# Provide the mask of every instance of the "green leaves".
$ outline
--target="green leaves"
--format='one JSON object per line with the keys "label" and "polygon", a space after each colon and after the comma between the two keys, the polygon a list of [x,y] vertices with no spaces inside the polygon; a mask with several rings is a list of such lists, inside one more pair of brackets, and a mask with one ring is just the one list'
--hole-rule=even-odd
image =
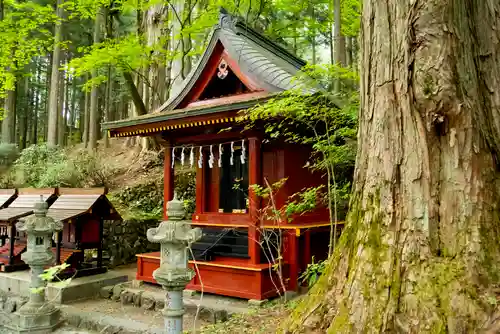
{"label": "green leaves", "polygon": [[[64,264],[54,266],[47,269],[41,274],[39,276],[43,281],[50,282],[57,278],[57,275],[61,272],[69,267],[69,264],[63,263]],[[71,278],[64,280],[59,280],[53,284],[55,285],[55,286],[60,288],[65,287],[67,287],[71,282]],[[36,294],[42,293],[45,289],[45,287],[42,287],[38,288],[30,288],[31,293],[38,293]]]}
{"label": "green leaves", "polygon": [[25,65],[29,64],[33,56],[45,54],[52,44],[52,37],[46,26],[56,21],[56,17],[50,5],[41,5],[32,1],[23,2],[13,1],[4,1],[5,7],[5,19],[0,21],[0,56],[0,98],[4,95],[6,90],[13,90],[15,84],[18,71],[23,70]]}

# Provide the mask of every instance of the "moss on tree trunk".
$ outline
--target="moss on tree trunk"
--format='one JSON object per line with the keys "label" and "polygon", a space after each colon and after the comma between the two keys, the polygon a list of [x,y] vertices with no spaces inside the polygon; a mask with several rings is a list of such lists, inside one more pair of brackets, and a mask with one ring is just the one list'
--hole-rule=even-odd
{"label": "moss on tree trunk", "polygon": [[292,333],[313,330],[332,333],[391,332],[414,333],[471,333],[495,324],[496,299],[493,292],[499,281],[500,239],[500,178],[498,157],[500,152],[500,3],[491,1],[445,0],[380,1],[366,0],[363,7],[361,46],[361,108],[355,181],[348,223],[326,273],[290,318],[286,326]]}

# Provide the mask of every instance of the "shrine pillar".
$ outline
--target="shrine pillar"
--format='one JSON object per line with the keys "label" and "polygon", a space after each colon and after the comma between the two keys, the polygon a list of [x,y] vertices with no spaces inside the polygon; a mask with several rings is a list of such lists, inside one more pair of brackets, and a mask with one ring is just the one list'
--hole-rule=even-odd
{"label": "shrine pillar", "polygon": [[249,245],[249,256],[254,264],[259,264],[261,251],[260,244],[260,235],[259,226],[260,220],[261,198],[251,188],[252,185],[262,185],[262,167],[261,142],[260,138],[254,137],[248,138],[249,146],[249,187],[250,185],[249,194],[249,211],[251,219],[251,224],[248,229]]}
{"label": "shrine pillar", "polygon": [[172,164],[173,160],[172,151],[172,145],[170,145],[171,142],[165,146],[164,161],[164,204],[163,217],[166,221],[168,219],[167,208],[167,203],[173,199],[174,189],[174,169]]}

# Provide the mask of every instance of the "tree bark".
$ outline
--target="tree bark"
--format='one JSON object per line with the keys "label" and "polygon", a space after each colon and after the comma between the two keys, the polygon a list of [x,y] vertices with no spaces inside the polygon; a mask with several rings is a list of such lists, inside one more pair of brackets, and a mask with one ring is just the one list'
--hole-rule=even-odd
{"label": "tree bark", "polygon": [[15,84],[14,90],[7,91],[6,96],[4,100],[3,116],[2,125],[2,143],[14,143],[15,141],[16,112],[17,84]]}
{"label": "tree bark", "polygon": [[[31,102],[30,77],[28,74],[25,78],[24,87],[23,85],[24,93],[24,100],[25,100],[23,112],[19,120],[19,145],[20,149],[25,149],[27,144],[28,126],[28,120],[31,113],[31,106],[32,108]],[[30,72],[31,66],[27,66],[28,73]]]}
{"label": "tree bark", "polygon": [[361,45],[361,111],[354,187],[347,223],[334,256],[329,261],[326,272],[288,321],[288,329],[293,332],[316,330],[322,333],[476,333],[486,327],[492,328],[498,324],[499,314],[493,289],[499,282],[500,244],[500,160],[500,91],[494,87],[500,87],[500,30],[493,28],[500,25],[500,2],[481,2],[442,0],[388,2],[369,0],[363,6]]}
{"label": "tree bark", "polygon": [[353,60],[352,53],[352,37],[348,37],[345,37],[346,53],[346,65],[347,67],[351,67],[352,65],[352,58]]}
{"label": "tree bark", "polygon": [[[85,94],[84,113],[83,133],[82,140],[84,144],[85,148],[89,147],[88,146],[89,132],[90,108],[90,93],[85,91],[84,94]],[[88,79],[88,74],[87,77]]]}
{"label": "tree bark", "polygon": [[[335,58],[335,63],[339,66],[345,66],[346,60],[345,39],[342,35],[341,24],[341,0],[334,0],[334,28],[335,50],[334,54]],[[336,79],[334,83],[334,92],[339,93],[341,88],[341,79]]]}
{"label": "tree bark", "polygon": [[[58,130],[57,126],[58,122],[58,101],[59,79],[59,72],[61,53],[60,43],[62,38],[62,22],[56,22],[54,30],[54,46],[52,58],[52,66],[50,88],[48,106],[48,115],[47,144],[50,146],[56,146],[58,139]],[[59,20],[62,20],[63,16],[62,0],[57,0],[57,8],[56,12]]]}
{"label": "tree bark", "polygon": [[[100,125],[98,124],[99,120],[98,103],[98,87],[93,86],[91,93],[90,99],[89,136],[89,142],[88,146],[89,150],[94,151],[97,149],[97,141]],[[101,38],[101,25],[103,13],[101,8],[96,16],[94,27],[94,44],[99,43]],[[92,78],[96,78],[98,74],[96,70],[92,70]]]}
{"label": "tree bark", "polygon": [[58,112],[58,133],[57,140],[58,146],[65,147],[65,138],[67,123],[67,94],[68,86],[67,79],[65,71],[60,71],[59,85]]}

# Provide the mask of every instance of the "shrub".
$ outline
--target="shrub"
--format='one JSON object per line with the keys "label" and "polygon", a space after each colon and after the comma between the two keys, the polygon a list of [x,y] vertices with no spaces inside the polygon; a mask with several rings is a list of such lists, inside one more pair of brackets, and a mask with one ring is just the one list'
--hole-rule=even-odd
{"label": "shrub", "polygon": [[12,165],[18,157],[19,155],[19,151],[17,145],[13,144],[7,144],[4,143],[0,144],[0,171],[5,170],[12,166]]}
{"label": "shrub", "polygon": [[163,183],[156,180],[134,186],[126,187],[120,191],[112,194],[109,197],[113,204],[122,214],[125,219],[161,219],[163,211]]}
{"label": "shrub", "polygon": [[114,171],[113,166],[106,162],[99,156],[83,150],[72,153],[66,150],[60,148],[44,145],[34,145],[22,151],[19,157],[13,166],[10,175],[14,185],[25,186],[40,188],[49,187],[87,187],[110,186],[109,181]]}

